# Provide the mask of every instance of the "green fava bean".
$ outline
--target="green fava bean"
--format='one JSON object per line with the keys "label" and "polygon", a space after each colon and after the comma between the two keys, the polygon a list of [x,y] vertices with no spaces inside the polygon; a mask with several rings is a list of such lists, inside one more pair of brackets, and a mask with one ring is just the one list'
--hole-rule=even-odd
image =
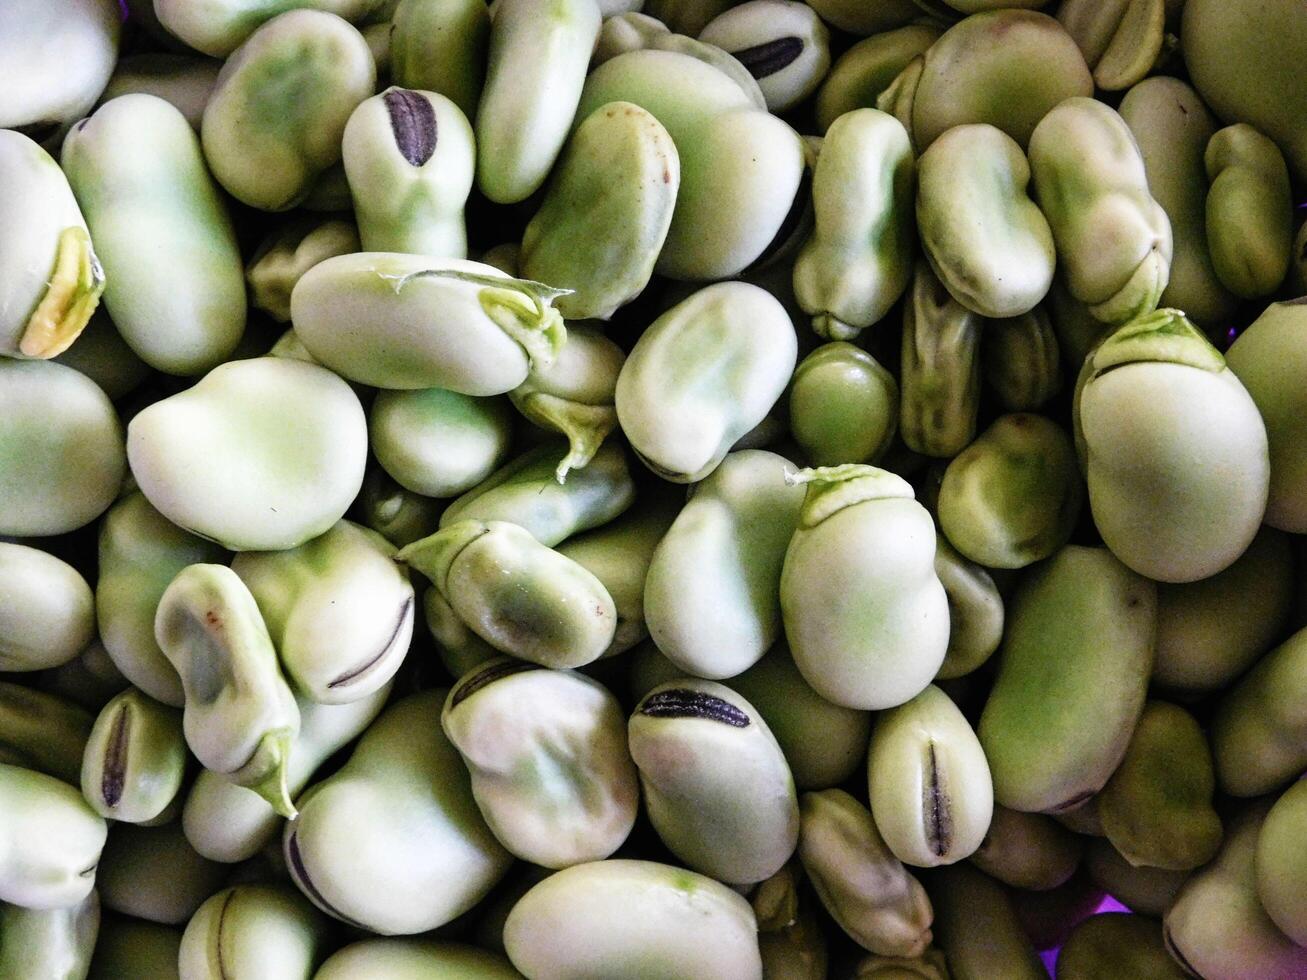
{"label": "green fava bean", "polygon": [[808,683],[827,700],[850,708],[881,709],[903,704],[925,689],[943,662],[948,643],[949,619],[947,596],[934,570],[935,528],[927,510],[914,500],[912,488],[897,475],[868,466],[851,465],[802,472],[796,479],[809,484],[798,526],[787,550],[780,582],[780,595],[785,629],[796,663]]}
{"label": "green fava bean", "polygon": [[0,535],[29,536],[60,534],[80,528],[96,519],[111,505],[123,482],[125,466],[122,426],[111,402],[96,384],[80,372],[60,364],[0,358]]}
{"label": "green fava bean", "polygon": [[559,482],[556,473],[560,450],[557,443],[548,443],[515,458],[448,505],[440,520],[441,529],[462,521],[509,522],[526,530],[540,543],[550,548],[578,533],[606,524],[627,510],[635,498],[635,489],[623,449],[615,443],[604,444],[587,466],[569,475],[567,482]]}
{"label": "green fava bean", "polygon": [[344,129],[342,151],[363,250],[412,253],[439,258],[465,258],[468,251],[463,209],[473,181],[473,131],[461,109],[442,94],[392,87],[357,105]]}
{"label": "green fava bean", "polygon": [[228,210],[205,165],[198,139],[182,113],[160,98],[142,93],[114,98],[76,126],[64,143],[61,162],[92,229],[107,277],[103,302],[127,344],[150,366],[170,374],[197,375],[230,358],[245,330],[246,304],[243,268]]}
{"label": "green fava bean", "polygon": [[923,10],[912,0],[814,0],[810,5],[827,22],[838,29],[858,36],[867,37],[900,27],[920,17]]}
{"label": "green fava bean", "polygon": [[805,202],[798,195],[805,166],[803,141],[787,123],[761,110],[733,76],[703,60],[701,49],[692,54],[677,50],[636,50],[618,56],[597,67],[588,78],[576,118],[579,123],[610,102],[630,102],[650,112],[673,138],[680,162],[680,184],[668,235],[655,267],[658,273],[673,279],[695,281],[726,279],[738,275],[783,243]]}
{"label": "green fava bean", "polygon": [[592,112],[574,132],[562,154],[542,203],[523,233],[520,262],[523,276],[573,291],[557,300],[557,308],[566,319],[609,319],[618,308],[638,296],[649,281],[668,234],[680,184],[680,159],[670,134],[649,111],[627,102],[613,102]]}
{"label": "green fava bean", "polygon": [[307,270],[327,258],[360,251],[359,233],[352,222],[334,219],[324,221],[310,219],[291,223],[261,244],[250,261],[245,273],[250,295],[250,303],[280,323],[289,322],[291,315],[290,300],[295,285]]}
{"label": "green fava bean", "polygon": [[1132,865],[1104,838],[1099,837],[1088,842],[1085,854],[1085,868],[1096,885],[1138,914],[1160,919],[1173,902],[1174,898],[1190,873]]}
{"label": "green fava bean", "polygon": [[[730,680],[730,686],[757,708],[780,745],[799,791],[824,789],[844,783],[864,761],[871,730],[871,713],[835,705],[820,696],[802,677],[786,645],[781,641],[753,666]],[[633,692],[638,699],[659,684],[678,679],[683,672],[649,643],[636,649],[632,670]]]}
{"label": "green fava bean", "polygon": [[57,363],[73,368],[88,377],[99,386],[113,402],[138,389],[153,372],[126,343],[104,310],[98,307],[75,344],[52,360]]}
{"label": "green fava bean", "polygon": [[224,563],[229,555],[222,547],[192,535],[166,520],[140,492],[123,497],[108,511],[100,527],[98,551],[99,576],[95,592],[96,616],[101,639],[110,658],[126,679],[154,699],[173,706],[182,706],[184,697],[180,679],[154,639],[154,619],[159,599],[168,585],[182,569],[194,563]]}
{"label": "green fava bean", "polygon": [[1092,794],[1089,798],[1068,809],[1055,813],[1054,818],[1063,826],[1076,833],[1096,837],[1104,837],[1104,832],[1098,810],[1098,797]]}
{"label": "green fava bean", "polygon": [[954,126],[930,145],[918,162],[917,223],[925,253],[938,277],[961,304],[984,316],[994,318],[1014,317],[1028,312],[1048,293],[1053,277],[1055,257],[1052,234],[1042,212],[1027,194],[1031,170],[1019,145],[1003,131],[987,123]]}
{"label": "green fava bean", "polygon": [[328,940],[328,921],[307,900],[283,886],[247,884],[219,891],[202,904],[186,926],[179,950],[180,980],[225,980],[230,977],[273,976],[287,980],[309,980],[323,956]]}
{"label": "green fava bean", "polygon": [[692,675],[714,679],[733,677],[755,663],[774,643],[781,631],[781,608],[778,590],[786,549],[797,525],[805,491],[785,481],[794,466],[781,456],[761,450],[746,450],[728,455],[719,467],[697,486],[653,554],[645,584],[644,604],[649,633],[659,648],[676,666]]}
{"label": "green fava bean", "polygon": [[759,932],[759,947],[762,960],[764,977],[782,977],[788,980],[824,980],[828,975],[829,958],[826,939],[814,908],[801,908],[792,922],[777,929]]}
{"label": "green fava bean", "polygon": [[0,760],[53,776],[72,785],[79,784],[81,763],[94,721],[92,715],[78,705],[59,696],[9,682],[0,682]]}
{"label": "green fava bean", "polygon": [[1105,104],[1079,96],[1061,103],[1041,119],[1030,139],[1029,158],[1037,200],[1049,224],[1070,292],[1104,323],[1124,323],[1153,311],[1168,283],[1173,247],[1171,227],[1167,214],[1150,193],[1144,162],[1132,133],[1121,116]]}
{"label": "green fava bean", "polygon": [[920,79],[911,102],[912,134],[916,146],[922,152],[951,127],[967,123],[988,123],[999,128],[1025,149],[1038,123],[1052,108],[1072,97],[1093,95],[1093,81],[1078,46],[1064,28],[1050,16],[1035,11],[1004,9],[977,13],[952,26],[925,54]]}
{"label": "green fava bean", "polygon": [[80,785],[87,801],[102,817],[128,823],[144,823],[158,817],[178,794],[185,773],[187,754],[180,710],[156,702],[132,687],[111,700],[101,711],[91,732],[82,764]]}
{"label": "green fava bean", "polygon": [[856,43],[835,61],[817,93],[815,106],[816,120],[819,131],[825,133],[840,115],[858,108],[875,107],[879,96],[911,61],[924,53],[941,35],[939,28],[926,24],[911,24],[897,29],[876,33]]}
{"label": "green fava bean", "polygon": [[29,671],[56,667],[73,659],[91,643],[95,633],[94,605],[90,587],[76,569],[54,556],[35,548],[0,541],[0,666],[6,671]]}
{"label": "green fava bean", "polygon": [[520,270],[520,244],[516,242],[505,242],[488,249],[481,254],[480,261],[497,269],[510,276],[517,276]]}
{"label": "green fava bean", "polygon": [[556,873],[530,889],[510,912],[504,930],[505,948],[514,965],[527,976],[579,980],[589,977],[643,976],[708,980],[723,977],[756,980],[763,978],[755,916],[747,901],[726,886],[692,871],[648,861],[610,860],[574,866]]}
{"label": "green fava bean", "polygon": [[882,319],[909,283],[916,238],[912,209],[916,170],[908,135],[898,120],[876,109],[855,109],[834,122],[826,133],[813,175],[814,231],[794,263],[793,288],[799,306],[813,317],[813,327],[821,337],[845,341]]}
{"label": "green fava bean", "polygon": [[1188,878],[1163,918],[1164,940],[1168,951],[1187,973],[1213,980],[1238,980],[1252,976],[1291,978],[1307,974],[1307,948],[1297,945],[1277,928],[1259,900],[1255,859],[1259,836],[1272,801],[1268,799],[1249,804],[1230,821],[1222,847],[1214,860]]}
{"label": "green fava bean", "polygon": [[1307,718],[1302,710],[1307,679],[1307,630],[1300,630],[1261,658],[1219,702],[1209,732],[1217,776],[1222,791],[1237,796],[1253,796],[1275,790],[1307,769]]}
{"label": "green fava bean", "polygon": [[894,117],[907,131],[914,150],[918,147],[912,132],[912,118],[913,100],[924,69],[925,57],[924,52],[910,60],[890,83],[875,99],[875,108]]}
{"label": "green fava bean", "polygon": [[[501,657],[466,673],[451,691],[442,712],[441,725],[469,768],[476,804],[497,838],[517,857],[543,867],[560,868],[608,857],[624,842],[634,823],[638,805],[636,770],[628,752],[625,719],[618,701],[598,682],[575,672],[547,670]],[[554,774],[545,781],[538,775],[547,770]]]}
{"label": "green fava bean", "polygon": [[990,876],[1014,888],[1033,891],[1047,891],[1058,887],[1068,881],[1078,868],[1085,849],[1083,837],[1069,831],[1051,817],[995,806],[989,828],[980,846],[970,857],[971,863]]}
{"label": "green fava bean", "polygon": [[393,11],[391,40],[391,74],[395,84],[408,88],[439,93],[452,100],[469,119],[474,116],[484,79],[486,54],[489,39],[491,18],[484,0],[400,0]]}
{"label": "green fava bean", "polygon": [[376,67],[366,41],[355,28],[334,14],[301,8],[283,13],[261,25],[227,60],[203,115],[201,137],[206,160],[216,179],[234,197],[248,205],[270,211],[285,211],[304,200],[321,174],[341,159],[341,138],[350,115],[375,89]]}
{"label": "green fava bean", "polygon": [[645,0],[642,9],[649,15],[665,24],[671,31],[690,36],[697,36],[708,23],[721,13],[736,5],[741,0]]}
{"label": "green fava bean", "polygon": [[652,47],[657,39],[671,35],[671,30],[663,21],[640,12],[627,12],[604,17],[590,65],[595,67],[621,54]]}
{"label": "green fava bean", "polygon": [[[187,839],[197,852],[211,861],[234,863],[252,858],[277,835],[281,820],[269,802],[254,791],[238,785],[207,769],[198,774],[187,795],[180,820]],[[300,730],[290,750],[287,778],[288,795],[294,798],[306,786],[316,770],[336,752],[363,732],[381,711],[392,688],[389,683],[373,693],[346,704],[320,704],[301,695],[295,699],[301,718]]]}
{"label": "green fava bean", "polygon": [[0,970],[5,976],[73,980],[87,977],[100,923],[100,901],[93,890],[80,904],[65,908],[46,910],[32,910],[9,904],[0,905]]}
{"label": "green fava bean", "polygon": [[200,129],[204,108],[216,84],[222,63],[215,59],[180,54],[144,53],[125,57],[119,60],[100,98],[102,103],[122,95],[139,93],[157,96],[177,108],[196,132]]}
{"label": "green fava bean", "polygon": [[186,922],[205,900],[221,886],[227,869],[200,856],[187,842],[176,821],[160,826],[138,826],[122,823],[114,824],[101,861],[98,887],[104,908],[165,925],[178,925]]}
{"label": "green fava bean", "polygon": [[602,23],[596,0],[550,0],[542,6],[537,0],[500,0],[490,31],[488,67],[476,114],[477,185],[495,203],[508,204],[526,199],[542,185],[562,149],[576,114],[589,61]]}
{"label": "green fava bean", "polygon": [[1020,413],[1001,416],[979,437],[949,463],[939,490],[937,509],[941,530],[960,554],[990,568],[1021,568],[1050,556],[1068,541],[1077,522],[1084,493],[1071,438],[1055,423],[1040,415]]}
{"label": "green fava bean", "polygon": [[448,923],[483,899],[512,863],[512,857],[497,841],[476,808],[465,765],[437,722],[448,691],[436,688],[404,699],[389,707],[367,730],[343,768],[309,789],[300,799],[300,814],[287,825],[283,844],[292,879],[314,904],[334,917],[384,935],[414,934]]}
{"label": "green fava bean", "polygon": [[369,939],[346,946],[327,959],[313,976],[315,980],[427,980],[435,975],[445,980],[521,980],[521,976],[503,956],[470,946],[453,943],[402,939]]}
{"label": "green fava bean", "polygon": [[754,707],[728,687],[709,681],[685,678],[655,687],[638,705],[629,722],[630,753],[638,768],[646,810],[661,839],[677,857],[698,871],[728,883],[753,883],[770,877],[793,855],[799,836],[799,809],[792,775],[775,737]]}
{"label": "green fava bean", "polygon": [[102,920],[89,973],[90,980],[122,980],[143,975],[155,980],[179,980],[178,957],[182,931],[164,926],[107,914]]}
{"label": "green fava bean", "polygon": [[1080,47],[1088,64],[1092,67],[1094,80],[1098,87],[1107,91],[1124,90],[1141,81],[1157,63],[1164,50],[1167,10],[1168,0],[1069,0],[1060,5],[1056,15],[1059,21]]}
{"label": "green fava bean", "polygon": [[85,802],[77,789],[54,777],[9,764],[0,764],[0,885],[0,900],[34,910],[66,908],[83,902],[95,887],[96,871],[107,836],[106,822]]}
{"label": "green fava bean", "polygon": [[381,534],[397,547],[402,547],[435,532],[443,502],[413,493],[398,485],[378,466],[369,470],[355,505],[356,515],[361,523]]}
{"label": "green fava bean", "polygon": [[[297,334],[318,361],[352,381],[383,388],[406,389],[438,387],[474,396],[499,395],[517,387],[527,378],[530,366],[551,364],[567,338],[562,318],[550,304],[559,292],[541,284],[512,278],[494,267],[466,260],[429,258],[397,253],[359,253],[332,257],[312,267],[298,281],[292,294],[292,317]],[[351,322],[353,330],[341,331],[340,323]]]}
{"label": "green fava bean", "polygon": [[966,675],[982,666],[998,647],[1002,637],[1005,613],[1003,600],[988,570],[958,554],[945,538],[941,536],[936,539],[935,572],[945,589],[948,601],[950,624],[949,640],[944,662],[935,676],[940,680],[949,680]]}
{"label": "green fava bean", "polygon": [[828,29],[810,6],[790,0],[749,0],[717,15],[698,34],[699,39],[727,51],[743,64],[758,81],[769,111],[781,113],[795,106],[814,91],[827,73],[831,60]]}
{"label": "green fava bean", "polygon": [[1279,929],[1301,947],[1307,937],[1307,918],[1302,901],[1303,890],[1307,881],[1307,865],[1300,844],[1304,827],[1307,823],[1307,782],[1298,781],[1282,794],[1270,810],[1258,835],[1255,859],[1257,893],[1262,906]]}
{"label": "green fava bean", "polygon": [[1288,171],[1279,148],[1267,137],[1244,122],[1218,131],[1208,144],[1205,157],[1207,176],[1212,181],[1207,198],[1207,228],[1213,266],[1222,283],[1235,295],[1249,300],[1275,292],[1287,274],[1293,235],[1293,204]]}
{"label": "green fava bean", "polygon": [[1056,974],[1057,980],[1105,980],[1109,978],[1130,976],[1155,978],[1159,980],[1181,980],[1188,975],[1166,951],[1160,926],[1155,920],[1141,915],[1115,914],[1097,914],[1086,919],[1076,926],[1058,956]]}
{"label": "green fava bean", "polygon": [[1118,110],[1134,135],[1144,162],[1150,192],[1167,213],[1172,228],[1173,252],[1169,278],[1158,305],[1183,310],[1214,337],[1237,308],[1237,300],[1223,285],[1214,267],[1209,247],[1206,206],[1208,183],[1204,160],[1207,144],[1218,128],[1215,118],[1194,89],[1179,79],[1162,76],[1146,79],[1128,90]]}
{"label": "green fava bean", "polygon": [[760,934],[778,931],[796,922],[800,906],[800,889],[805,879],[799,862],[792,858],[774,874],[756,885],[748,897],[757,919]]}
{"label": "green fava bean", "polygon": [[1228,686],[1286,633],[1293,600],[1293,560],[1288,536],[1264,525],[1246,551],[1226,570],[1199,582],[1159,586],[1157,651],[1153,671],[1154,682],[1167,688],[1185,692],[1211,691]]}
{"label": "green fava bean", "polygon": [[0,223],[5,229],[4,247],[0,256],[0,356],[49,359],[63,352],[75,341],[94,312],[105,286],[105,274],[92,244],[88,228],[66,178],[53,158],[32,140],[18,132],[0,129]]}
{"label": "green fava bean", "polygon": [[508,452],[512,433],[512,415],[508,405],[500,398],[479,398],[438,388],[378,392],[369,411],[369,445],[385,472],[408,491],[428,497],[447,498],[462,494],[489,477]]}
{"label": "green fava bean", "polygon": [[1307,301],[1294,300],[1270,305],[1236,340],[1227,353],[1226,363],[1250,394],[1265,424],[1270,454],[1270,485],[1265,520],[1270,526],[1293,533],[1307,532],[1307,499],[1302,491],[1307,485],[1307,442],[1304,437],[1304,412],[1307,408],[1302,387],[1295,382],[1306,352],[1302,341],[1307,335]]}
{"label": "green fava bean", "polygon": [[1172,870],[1189,870],[1203,865],[1216,854],[1222,839],[1221,821],[1211,804],[1215,786],[1211,755],[1204,733],[1191,715],[1183,709],[1159,700],[1147,704],[1120,765],[1098,796],[1100,817],[1108,840],[1131,863]]}
{"label": "green fava bean", "polygon": [[279,668],[276,653],[254,597],[235,572],[223,565],[197,564],[183,569],[161,595],[155,621],[155,634],[160,647],[178,673],[185,691],[184,728],[187,744],[203,766],[259,793],[283,816],[296,813],[286,788],[288,753],[301,724],[294,698]]}
{"label": "green fava bean", "polygon": [[117,58],[122,17],[115,5],[96,0],[15,0],[0,10],[0,62],[6,66],[6,85],[0,100],[0,129],[15,130],[48,146],[55,146],[67,127],[88,113],[108,81]]}
{"label": "green fava bean", "polygon": [[592,573],[613,599],[617,617],[614,638],[601,657],[609,657],[626,651],[648,636],[644,599],[648,575],[657,547],[677,516],[679,510],[672,499],[656,499],[638,505],[610,524],[570,539],[559,546],[557,551]]}
{"label": "green fava bean", "polygon": [[649,49],[675,52],[687,55],[713,67],[730,77],[744,93],[756,108],[765,109],[766,103],[758,82],[747,67],[734,56],[716,45],[683,35],[671,33],[664,24],[643,14],[629,13],[605,19],[591,64],[592,68],[620,54],[635,50]]}
{"label": "green fava bean", "polygon": [[1071,809],[1101,789],[1125,754],[1142,708],[1153,655],[1157,605],[1155,584],[1128,570],[1106,550],[1069,545],[1025,575],[1012,601],[996,682],[980,718],[978,734],[993,775],[995,799],[1004,806],[1029,812],[1054,812]]}
{"label": "green fava bean", "polygon": [[703,479],[719,465],[736,441],[759,423],[782,396],[797,361],[797,339],[792,322],[781,303],[762,288],[741,282],[716,283],[696,292],[655,320],[637,341],[618,377],[615,398],[618,420],[633,449],[656,474],[674,483],[690,483]]}
{"label": "green fava bean", "polygon": [[604,440],[618,423],[615,405],[615,388],[626,356],[619,346],[592,327],[574,326],[568,331],[568,341],[555,361],[547,367],[533,368],[524,383],[509,393],[510,400],[523,416],[540,427],[561,433],[568,438],[569,450],[554,470],[557,481],[564,482],[571,469],[586,467],[595,456]]}
{"label": "green fava bean", "polygon": [[286,358],[262,357],[221,364],[190,389],[155,403],[137,414],[128,427],[128,459],[140,487],[151,504],[173,523],[233,550],[273,550],[293,548],[327,531],[347,510],[361,487],[366,459],[366,418],[356,395],[343,380],[322,367]]}
{"label": "green fava bean", "polygon": [[923,258],[918,260],[912,286],[904,303],[900,383],[901,390],[900,431],[907,448],[931,457],[951,458],[965,448],[975,436],[980,398],[981,336],[983,320],[952,297]]}
{"label": "green fava bean", "polygon": [[1041,305],[1019,317],[991,320],[985,324],[982,348],[982,371],[989,386],[998,396],[1003,407],[1009,411],[1030,411],[1048,402],[1061,389],[1060,348],[1051,318]]}
{"label": "green fava bean", "polygon": [[1307,38],[1307,24],[1302,20],[1300,7],[1291,0],[1257,3],[1199,0],[1184,7],[1180,35],[1185,64],[1196,88],[1218,117],[1228,122],[1248,123],[1272,139],[1282,149],[1292,170],[1300,179],[1307,175],[1307,136],[1302,129],[1300,108],[1307,97],[1307,88],[1300,69],[1300,55]]}
{"label": "green fava bean", "polygon": [[458,520],[431,536],[402,549],[396,557],[428,577],[461,620],[500,652],[559,669],[581,666],[598,658],[612,642],[617,622],[613,601],[597,578],[577,563],[548,548],[520,526],[501,521]]}
{"label": "green fava bean", "polygon": [[488,661],[500,657],[501,653],[465,624],[437,589],[432,585],[423,595],[424,614],[428,630],[437,647],[437,652],[443,666],[456,679]]}
{"label": "green fava bean", "polygon": [[1207,578],[1227,568],[1250,546],[1266,509],[1270,472],[1266,429],[1253,399],[1219,353],[1179,311],[1160,310],[1117,329],[1087,360],[1077,392],[1076,420],[1086,448],[1089,500],[1096,526],[1112,552],[1134,570],[1162,582],[1189,582]]}
{"label": "green fava bean", "polygon": [[343,520],[322,535],[294,549],[272,552],[247,552],[237,556],[231,566],[255,598],[283,668],[292,683],[319,703],[348,703],[370,694],[388,683],[405,659],[412,635],[415,595],[407,575],[392,561],[397,550],[379,534]]}
{"label": "green fava bean", "polygon": [[974,853],[984,840],[993,812],[993,787],[986,758],[969,723],[947,695],[932,684],[909,702],[878,714],[872,736],[868,759],[869,800],[877,827],[890,850],[907,865],[930,867],[958,862]]}
{"label": "green fava bean", "polygon": [[882,455],[893,441],[898,426],[899,392],[897,380],[872,355],[849,343],[836,341],[817,348],[800,362],[792,380],[789,401],[790,431],[809,461],[816,466],[871,462]]}
{"label": "green fava bean", "polygon": [[931,942],[932,905],[921,885],[885,845],[868,810],[842,789],[805,793],[801,800],[801,833],[798,850],[803,866],[824,907],[847,934],[866,950],[885,956],[919,957]]}
{"label": "green fava bean", "polygon": [[210,0],[202,6],[197,6],[187,0],[156,0],[155,11],[159,23],[167,33],[194,49],[210,56],[222,58],[232,53],[264,24],[284,12],[299,9],[328,12],[352,22],[361,20],[379,5],[380,0]]}
{"label": "green fava bean", "polygon": [[940,949],[945,953],[952,980],[988,980],[997,976],[1014,980],[1044,980],[1048,975],[1018,919],[1009,894],[994,880],[964,863],[934,870],[926,880],[936,913],[935,926]]}

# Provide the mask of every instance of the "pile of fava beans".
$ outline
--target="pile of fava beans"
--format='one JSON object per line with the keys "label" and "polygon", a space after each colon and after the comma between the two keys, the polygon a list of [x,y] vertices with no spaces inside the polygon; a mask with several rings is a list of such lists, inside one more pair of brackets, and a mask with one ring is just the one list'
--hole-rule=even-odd
{"label": "pile of fava beans", "polygon": [[1307,416],[1307,64],[1304,0],[120,0],[0,0],[0,980],[1307,980]]}

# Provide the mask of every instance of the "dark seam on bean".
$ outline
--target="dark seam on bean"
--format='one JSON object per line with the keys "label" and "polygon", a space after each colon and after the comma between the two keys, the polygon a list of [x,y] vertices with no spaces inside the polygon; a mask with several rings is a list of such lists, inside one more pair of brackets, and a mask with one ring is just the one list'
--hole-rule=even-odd
{"label": "dark seam on bean", "polygon": [[319,891],[308,874],[303,861],[298,845],[297,831],[290,835],[287,845],[287,849],[291,867],[299,884],[311,898],[325,910],[345,923],[361,928],[368,928],[339,912]]}
{"label": "dark seam on bean", "polygon": [[542,669],[539,665],[524,661],[517,660],[501,662],[487,667],[467,680],[464,684],[455,690],[450,702],[451,709],[481,689],[499,680],[512,675],[532,670]]}
{"label": "dark seam on bean", "polygon": [[756,269],[767,265],[790,243],[797,230],[806,223],[805,219],[812,213],[811,170],[805,166],[793,201],[787,214],[773,238],[755,261],[751,264],[750,269]]}
{"label": "dark seam on bean", "polygon": [[222,936],[225,918],[228,909],[237,894],[234,887],[228,893],[223,902],[217,918],[216,950],[219,976],[224,980],[228,977],[223,957],[223,947]]}
{"label": "dark seam on bean", "polygon": [[394,646],[412,607],[413,597],[407,597],[401,606],[400,612],[391,635],[377,654],[360,666],[340,676],[327,684],[329,690],[344,685],[357,678],[387,656]]}
{"label": "dark seam on bean", "polygon": [[1187,972],[1193,976],[1198,977],[1203,976],[1189,962],[1182,952],[1175,944],[1169,926],[1164,928],[1164,944],[1169,953],[1174,957]]}
{"label": "dark seam on bean", "polygon": [[127,704],[123,704],[113,720],[107,745],[101,782],[101,793],[106,805],[115,808],[121,800],[123,794],[127,761],[127,744],[131,729],[130,711]]}
{"label": "dark seam on bean", "polygon": [[389,115],[392,132],[398,149],[403,157],[415,167],[424,165],[434,153],[437,142],[437,122],[434,109],[429,101],[417,92],[404,89],[390,89],[382,95]]}
{"label": "dark seam on bean", "polygon": [[1091,790],[1080,793],[1056,806],[1046,812],[1055,813],[1063,813],[1076,807],[1092,798],[1096,792]]}
{"label": "dark seam on bean", "polygon": [[951,844],[952,830],[947,787],[943,785],[934,742],[930,741],[928,745],[927,777],[924,789],[924,805],[925,829],[928,843],[932,853],[941,858],[948,853]]}
{"label": "dark seam on bean", "polygon": [[787,36],[730,53],[745,66],[756,79],[765,78],[782,70],[794,62],[803,53],[804,43],[801,37]]}
{"label": "dark seam on bean", "polygon": [[707,693],[686,689],[670,689],[650,695],[640,707],[639,712],[647,717],[674,718],[688,717],[718,722],[739,728],[750,726],[750,718],[743,710],[723,699]]}

